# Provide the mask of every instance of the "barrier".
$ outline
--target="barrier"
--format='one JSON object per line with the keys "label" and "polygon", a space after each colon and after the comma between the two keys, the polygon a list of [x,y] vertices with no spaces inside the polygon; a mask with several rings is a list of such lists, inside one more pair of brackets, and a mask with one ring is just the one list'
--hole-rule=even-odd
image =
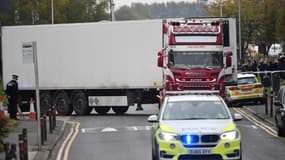
{"label": "barrier", "polygon": [[34,105],[33,98],[31,98],[30,101],[30,108],[29,119],[32,120],[36,120],[36,115]]}

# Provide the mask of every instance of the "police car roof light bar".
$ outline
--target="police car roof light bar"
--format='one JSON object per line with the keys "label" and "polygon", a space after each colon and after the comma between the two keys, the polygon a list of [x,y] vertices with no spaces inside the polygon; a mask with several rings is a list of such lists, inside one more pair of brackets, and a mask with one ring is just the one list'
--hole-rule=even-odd
{"label": "police car roof light bar", "polygon": [[219,94],[219,90],[190,90],[192,91],[188,90],[190,91],[166,91],[166,95],[208,95]]}

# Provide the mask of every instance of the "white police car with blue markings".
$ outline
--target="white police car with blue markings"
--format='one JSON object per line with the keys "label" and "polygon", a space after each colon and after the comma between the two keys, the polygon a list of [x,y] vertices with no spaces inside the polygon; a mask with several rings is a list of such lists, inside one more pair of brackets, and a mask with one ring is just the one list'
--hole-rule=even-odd
{"label": "white police car with blue markings", "polygon": [[148,119],[148,121],[153,123],[152,130],[152,159],[155,160],[203,160],[242,160],[241,143],[241,137],[239,129],[235,125],[234,120],[241,120],[242,118],[240,114],[235,114],[232,116],[224,100],[219,95],[178,95],[176,96],[167,96],[164,98],[159,116],[155,115],[151,115]]}

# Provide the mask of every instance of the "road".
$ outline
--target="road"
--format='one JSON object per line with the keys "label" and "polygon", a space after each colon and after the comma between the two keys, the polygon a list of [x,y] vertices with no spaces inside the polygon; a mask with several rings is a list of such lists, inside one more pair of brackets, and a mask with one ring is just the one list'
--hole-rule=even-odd
{"label": "road", "polygon": [[[152,114],[157,114],[159,110],[155,107],[147,106],[144,111],[140,112],[134,110],[134,106],[127,114],[119,116],[114,114],[102,115],[93,114],[89,116],[76,116],[72,117],[72,120],[80,123],[79,132],[72,144],[68,157],[69,160],[76,160],[80,159],[91,160],[97,159],[104,160],[109,160],[113,159],[120,160],[129,160],[133,159],[140,160],[147,160],[151,158],[150,123],[147,122],[147,117]],[[241,131],[242,135],[242,139],[243,159],[248,160],[283,160],[285,156],[284,147],[285,149],[285,140],[276,137],[268,133],[257,125],[245,118],[242,121],[236,122]]]}

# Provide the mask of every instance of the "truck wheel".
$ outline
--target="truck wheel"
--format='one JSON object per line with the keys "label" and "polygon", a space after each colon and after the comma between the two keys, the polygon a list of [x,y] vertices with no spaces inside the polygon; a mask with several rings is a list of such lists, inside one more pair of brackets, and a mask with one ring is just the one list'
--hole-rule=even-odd
{"label": "truck wheel", "polygon": [[90,113],[92,109],[88,107],[86,95],[82,92],[81,91],[77,93],[72,97],[72,104],[73,108],[76,113],[76,114],[81,115],[85,115],[90,114]]}
{"label": "truck wheel", "polygon": [[97,113],[102,114],[106,114],[108,111],[109,113],[109,111],[111,107],[105,106],[99,106],[94,108]]}
{"label": "truck wheel", "polygon": [[115,113],[119,114],[123,114],[127,112],[129,108],[129,106],[121,106],[119,107],[112,107],[112,109]]}
{"label": "truck wheel", "polygon": [[69,115],[71,114],[73,110],[71,104],[70,106],[70,101],[67,94],[65,93],[67,92],[60,92],[60,93],[56,95],[55,102],[57,112],[61,115]]}
{"label": "truck wheel", "polygon": [[46,115],[47,111],[51,108],[52,104],[52,100],[50,94],[48,92],[44,92],[40,94],[40,104],[41,108],[39,109],[41,109],[41,113]]}

